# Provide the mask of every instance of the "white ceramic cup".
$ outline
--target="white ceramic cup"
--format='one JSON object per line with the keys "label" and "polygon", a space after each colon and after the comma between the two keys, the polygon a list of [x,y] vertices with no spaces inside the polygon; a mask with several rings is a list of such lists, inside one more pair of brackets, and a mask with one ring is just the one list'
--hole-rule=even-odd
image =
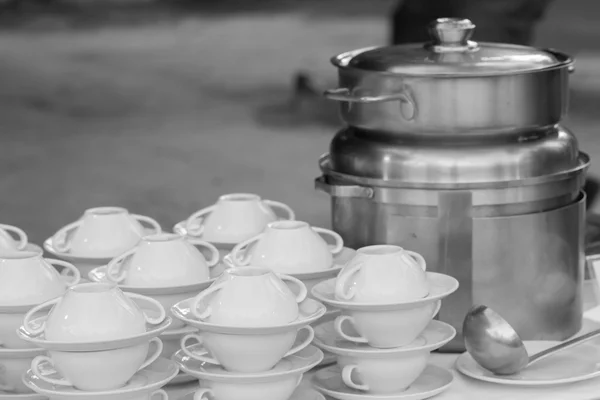
{"label": "white ceramic cup", "polygon": [[286,377],[280,380],[273,381],[246,383],[239,383],[234,380],[220,381],[215,381],[201,380],[201,387],[194,393],[194,400],[288,400],[302,380],[303,374]]}
{"label": "white ceramic cup", "polygon": [[238,243],[251,237],[263,231],[267,224],[278,219],[273,209],[280,209],[286,213],[286,219],[295,220],[295,214],[290,207],[282,203],[270,200],[263,200],[257,194],[239,193],[222,195],[214,205],[200,210],[191,215],[186,222],[186,228],[188,235],[202,238],[212,243]]}
{"label": "white ceramic cup", "polygon": [[26,233],[21,229],[15,226],[3,224],[0,224],[0,251],[4,252],[11,251],[19,251],[24,250],[28,243],[28,238]]}
{"label": "white ceramic cup", "polygon": [[[85,352],[68,352],[50,351],[49,356],[37,356],[31,363],[31,371],[42,380],[58,386],[71,386],[84,391],[100,391],[117,389],[123,386],[138,371],[153,363],[161,354],[163,346],[159,338],[153,338],[148,343],[114,350]],[[41,365],[45,363],[50,364],[63,377],[59,379],[49,377],[44,374]],[[149,353],[150,344],[154,344],[154,349]]]}
{"label": "white ceramic cup", "polygon": [[[161,304],[152,298],[132,293],[124,293],[113,283],[85,283],[70,287],[62,297],[48,301],[31,309],[25,316],[23,323],[24,328],[33,335],[45,333],[45,339],[49,341],[68,342],[76,343],[106,341],[138,336],[146,332],[146,324],[160,324],[166,317],[165,311]],[[49,307],[52,307],[45,322],[35,329],[31,324],[34,315]],[[153,316],[147,315],[135,302],[140,302],[145,310],[153,310]]]}
{"label": "white ceramic cup", "polygon": [[[307,222],[289,220],[270,222],[264,231],[258,235],[236,245],[230,254],[234,265],[239,266],[250,265],[269,268],[276,272],[289,274],[294,273],[312,272],[324,270],[331,268],[333,264],[333,255],[337,254],[343,250],[344,243],[340,235],[330,230],[311,226]],[[328,236],[334,239],[336,245],[331,249],[322,236]]]}
{"label": "white ceramic cup", "polygon": [[[195,318],[219,325],[245,327],[262,327],[288,324],[296,319],[299,313],[298,304],[306,298],[307,292],[305,285],[298,279],[286,275],[276,274],[268,268],[248,267],[228,269],[208,288],[195,297],[191,304],[191,311]],[[287,281],[298,288],[298,295],[294,294],[287,285]]]}
{"label": "white ceramic cup", "polygon": [[[197,239],[187,239],[180,235],[168,233],[162,233],[153,235],[145,236],[137,246],[116,257],[108,264],[106,276],[110,281],[128,286],[143,287],[166,287],[186,285],[207,281],[210,279],[209,267],[215,266],[219,261],[219,252],[216,247],[205,241]],[[211,254],[211,258],[207,261],[204,256],[195,246],[203,247],[209,250]]]}
{"label": "white ceramic cup", "polygon": [[80,219],[62,228],[53,235],[52,242],[55,250],[63,253],[68,252],[72,255],[84,257],[114,257],[130,249],[138,243],[144,234],[143,222],[153,229],[154,233],[162,233],[160,225],[153,219],[146,216],[131,214],[124,208],[118,207],[98,207],[86,210]]}
{"label": "white ceramic cup", "polygon": [[32,393],[32,390],[30,389],[23,383],[22,378],[23,374],[29,370],[34,356],[32,355],[25,356],[21,355],[0,355],[0,391],[3,391],[11,393],[20,394]]}
{"label": "white ceramic cup", "polygon": [[[299,332],[288,332],[264,335],[230,335],[207,332],[200,334],[188,334],[181,339],[181,348],[186,355],[197,360],[221,366],[225,369],[232,372],[249,373],[265,372],[271,369],[283,358],[296,353],[309,346],[314,337],[314,330],[309,326],[305,326],[300,329],[307,332],[302,342],[294,346],[295,341]],[[200,354],[192,352],[188,348],[188,343],[193,340],[202,343],[209,354]]]}
{"label": "white ceramic cup", "polygon": [[363,303],[390,303],[416,300],[428,296],[429,290],[426,273],[426,264],[424,259],[420,254],[392,245],[376,245],[359,248],[354,257],[339,273],[336,282],[335,297],[343,301],[349,301]]}
{"label": "white ceramic cup", "polygon": [[[75,266],[65,261],[43,258],[41,252],[35,251],[19,251],[21,252],[0,253],[0,306],[13,306],[34,305],[62,295],[70,285],[77,284],[80,280],[80,273]],[[65,275],[71,275],[68,280],[57,271],[57,267],[64,269]]]}
{"label": "white ceramic cup", "polygon": [[160,389],[148,394],[144,394],[140,395],[136,394],[132,394],[131,397],[127,397],[126,399],[123,398],[122,400],[169,400],[169,397],[166,391],[162,389]]}
{"label": "white ceramic cup", "polygon": [[[341,338],[356,343],[366,343],[375,348],[391,348],[404,346],[410,344],[422,333],[429,323],[437,314],[441,306],[441,300],[413,307],[388,311],[348,311],[348,314],[338,316],[334,323],[334,329]],[[347,331],[346,324],[351,326],[356,333]]]}
{"label": "white ceramic cup", "polygon": [[342,380],[347,387],[372,394],[378,394],[382,395],[395,393],[399,393],[405,390],[419,377],[426,368],[430,353],[426,351],[406,354],[399,353],[393,358],[363,357],[358,357],[338,356],[337,361],[338,365],[342,368]]}

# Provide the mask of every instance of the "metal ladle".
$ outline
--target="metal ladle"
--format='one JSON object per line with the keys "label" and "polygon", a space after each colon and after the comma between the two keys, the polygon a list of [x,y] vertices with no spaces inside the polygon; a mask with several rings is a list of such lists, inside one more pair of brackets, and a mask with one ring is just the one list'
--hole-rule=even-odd
{"label": "metal ladle", "polygon": [[594,338],[600,336],[600,329],[592,331],[584,335],[571,339],[545,350],[529,356],[523,342],[511,325],[492,309],[482,305],[473,307],[466,315],[463,325],[463,334],[467,351],[479,365],[497,375],[509,375],[516,374],[532,364],[559,352],[576,346]]}

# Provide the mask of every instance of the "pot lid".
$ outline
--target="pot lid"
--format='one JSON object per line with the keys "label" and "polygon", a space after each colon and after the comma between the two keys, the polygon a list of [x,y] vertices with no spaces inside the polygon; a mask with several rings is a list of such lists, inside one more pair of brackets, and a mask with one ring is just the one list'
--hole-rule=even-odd
{"label": "pot lid", "polygon": [[492,75],[539,70],[559,65],[572,60],[561,54],[523,46],[493,43],[479,43],[469,40],[474,32],[475,26],[469,19],[442,18],[435,21],[430,25],[429,30],[432,42],[424,44],[413,44],[372,48],[362,52],[343,55],[334,60],[336,64],[365,70],[400,74],[429,76],[434,75]]}

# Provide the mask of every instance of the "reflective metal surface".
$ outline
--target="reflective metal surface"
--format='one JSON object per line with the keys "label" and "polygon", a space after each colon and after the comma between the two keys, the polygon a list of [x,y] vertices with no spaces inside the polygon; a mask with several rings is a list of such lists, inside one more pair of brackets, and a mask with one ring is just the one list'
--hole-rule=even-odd
{"label": "reflective metal surface", "polygon": [[542,208],[543,203],[537,203],[538,209],[519,205],[497,207],[468,205],[469,194],[462,191],[430,190],[432,196],[439,197],[438,204],[431,206],[408,205],[400,203],[381,203],[367,197],[331,197],[332,228],[342,236],[347,246],[355,248],[376,244],[396,244],[420,253],[425,257],[429,271],[446,273],[457,278],[461,285],[458,291],[443,302],[439,319],[453,325],[460,334],[441,351],[464,351],[464,344],[460,335],[464,317],[473,304],[486,304],[501,313],[525,340],[564,340],[580,330],[582,315],[581,287],[584,271],[584,230],[585,196],[553,208]]}
{"label": "reflective metal surface", "polygon": [[325,92],[326,97],[340,102],[341,118],[350,125],[369,131],[385,132],[389,134],[408,133],[423,135],[446,135],[463,136],[507,133],[554,125],[560,121],[566,112],[568,100],[568,75],[573,69],[573,61],[566,55],[554,51],[500,44],[469,42],[469,20],[447,20],[438,21],[432,30],[432,43],[361,49],[341,54],[333,58],[332,62],[338,69],[339,87]]}
{"label": "reflective metal surface", "polygon": [[498,375],[513,375],[541,360],[594,339],[600,336],[600,329],[592,331],[588,333],[566,341],[530,356],[527,351],[523,342],[511,325],[493,310],[485,306],[475,306],[466,315],[463,326],[463,333],[465,341],[465,346],[468,352],[479,365]]}
{"label": "reflective metal surface", "polygon": [[463,332],[466,350],[478,364],[490,371],[500,375],[509,375],[517,372],[526,367],[529,361],[529,356],[520,337],[510,325],[495,311],[485,306],[475,306],[466,314],[463,326]]}
{"label": "reflective metal surface", "polygon": [[545,176],[566,171],[578,166],[579,153],[577,139],[566,129],[558,125],[521,134],[501,136],[495,140],[476,138],[455,138],[447,136],[433,139],[410,135],[394,136],[380,135],[353,128],[347,128],[337,133],[330,146],[330,169],[344,174],[366,178],[401,181],[403,186],[409,183],[428,183],[432,185],[439,183],[457,184],[485,182],[498,182]]}

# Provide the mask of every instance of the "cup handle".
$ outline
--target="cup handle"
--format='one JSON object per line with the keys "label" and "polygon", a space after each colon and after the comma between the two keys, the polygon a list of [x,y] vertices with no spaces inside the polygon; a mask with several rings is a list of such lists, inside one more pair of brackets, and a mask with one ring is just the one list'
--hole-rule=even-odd
{"label": "cup handle", "polygon": [[417,265],[424,271],[426,271],[426,262],[423,256],[420,254],[416,252],[407,250],[404,250],[404,253],[410,257],[412,262],[416,262]]}
{"label": "cup handle", "polygon": [[359,384],[353,381],[352,376],[352,372],[357,371],[358,373],[358,366],[352,364],[351,365],[347,365],[342,368],[342,380],[345,385],[353,389],[361,391],[369,391],[369,386],[365,384]]}
{"label": "cup handle", "polygon": [[307,330],[308,332],[308,336],[303,342],[289,350],[283,357],[287,357],[296,353],[302,350],[308,346],[309,345],[310,345],[313,340],[315,335],[314,331],[312,327],[307,325],[308,326],[304,326],[297,331],[299,332],[302,330]]}
{"label": "cup handle", "polygon": [[281,202],[270,200],[263,200],[263,203],[272,208],[283,210],[287,215],[287,220],[295,220],[295,212],[287,205]]}
{"label": "cup handle", "polygon": [[157,360],[160,356],[163,350],[163,344],[161,340],[157,337],[153,337],[149,342],[150,344],[154,343],[155,344],[155,348],[153,352],[148,356],[144,362],[138,369],[138,371],[139,371],[147,367]]}
{"label": "cup handle", "polygon": [[[68,286],[72,286],[78,284],[81,279],[81,275],[79,270],[72,264],[65,261],[50,258],[46,258],[45,261],[49,263],[53,267],[56,269],[56,266],[59,266],[65,268],[65,271],[71,271],[73,276],[72,281],[67,283]],[[63,275],[65,274],[60,274]]]}
{"label": "cup handle", "polygon": [[197,319],[204,320],[210,317],[212,310],[210,305],[207,305],[205,310],[203,312],[199,312],[197,309],[200,303],[207,297],[214,294],[220,290],[225,286],[222,282],[218,284],[214,284],[199,293],[193,300],[191,306],[191,312]]}
{"label": "cup handle", "polygon": [[190,340],[196,340],[199,344],[203,344],[203,339],[200,335],[196,333],[191,333],[193,334],[188,334],[182,337],[180,341],[180,346],[183,352],[189,357],[193,359],[212,364],[217,365],[221,364],[214,358],[203,355],[192,353],[187,347],[187,342]]}
{"label": "cup handle", "polygon": [[437,303],[433,311],[432,315],[432,319],[436,317],[440,310],[442,304],[441,300],[439,300],[435,303]]}
{"label": "cup handle", "polygon": [[71,243],[68,240],[68,236],[69,232],[77,228],[81,225],[81,220],[78,220],[69,224],[65,226],[55,233],[52,237],[52,246],[57,252],[64,253],[69,251]]}
{"label": "cup handle", "polygon": [[341,315],[336,318],[334,324],[334,328],[337,334],[344,339],[351,342],[358,343],[368,343],[367,339],[361,336],[350,336],[343,332],[343,324],[346,322],[350,323],[354,326],[354,320],[351,316],[345,315]]}
{"label": "cup handle", "polygon": [[294,277],[287,275],[281,274],[277,274],[280,279],[285,282],[287,282],[286,281],[295,285],[299,288],[299,292],[297,296],[296,297],[296,303],[300,303],[306,299],[308,292],[306,287],[304,283],[298,279]]}
{"label": "cup handle", "polygon": [[53,362],[51,358],[46,356],[37,356],[32,360],[31,367],[32,372],[40,379],[46,382],[54,385],[65,386],[72,386],[74,385],[65,378],[59,379],[55,379],[47,377],[41,372],[40,368],[40,364],[44,363],[48,363],[55,369]]}
{"label": "cup handle", "polygon": [[152,400],[169,400],[169,397],[165,390],[159,389],[151,393],[150,398]]}
{"label": "cup handle", "polygon": [[355,263],[357,264],[347,266],[341,270],[337,277],[336,282],[335,291],[335,295],[341,299],[347,301],[351,300],[355,296],[355,291],[354,287],[351,287],[346,291],[347,284],[349,279],[353,276],[360,271],[364,264],[362,263]]}
{"label": "cup handle", "polygon": [[193,400],[209,400],[214,397],[213,391],[211,389],[207,388],[199,388],[194,394]]}
{"label": "cup handle", "polygon": [[344,242],[341,236],[337,233],[331,230],[326,229],[317,227],[312,227],[313,231],[317,233],[322,236],[329,236],[333,238],[335,242],[335,244],[334,248],[330,250],[333,255],[337,255],[338,254],[343,250],[344,246]]}
{"label": "cup handle", "polygon": [[[187,219],[185,224],[185,228],[187,232],[187,235],[192,236],[201,236],[205,227],[202,224],[202,223],[206,215],[211,213],[215,210],[216,206],[214,205],[209,207],[204,208],[194,213]],[[198,221],[198,225],[194,226],[194,223],[199,219],[201,220]]]}
{"label": "cup handle", "polygon": [[218,249],[212,244],[203,240],[195,238],[188,238],[187,241],[194,246],[203,247],[209,250],[211,254],[210,260],[207,260],[207,265],[210,267],[216,266],[220,260],[220,254]]}
{"label": "cup handle", "polygon": [[[262,233],[239,243],[232,249],[230,253],[232,262],[234,266],[244,266],[249,265],[252,254],[250,254],[250,245],[259,241],[263,237]],[[244,252],[244,254],[241,253]]]}
{"label": "cup handle", "polygon": [[34,336],[38,336],[45,331],[45,322],[43,323],[37,328],[30,326],[33,316],[41,311],[46,308],[56,305],[61,299],[61,297],[53,299],[36,306],[29,310],[25,315],[23,321],[23,327],[30,335]]}
{"label": "cup handle", "polygon": [[162,229],[159,223],[154,219],[150,217],[142,215],[136,214],[132,214],[131,216],[141,224],[144,225],[144,224],[148,226],[154,230],[153,234],[158,234],[162,233]]}
{"label": "cup handle", "polygon": [[156,309],[158,312],[158,317],[151,317],[144,313],[144,316],[147,323],[153,325],[157,325],[163,322],[166,317],[166,313],[162,305],[156,300],[152,298],[134,293],[123,293],[135,302],[137,301],[143,304],[144,303],[149,304],[151,309]]}
{"label": "cup handle", "polygon": [[26,233],[21,229],[15,226],[3,224],[0,224],[0,228],[4,230],[9,234],[16,237],[18,240],[17,250],[24,250],[28,243],[28,237]]}
{"label": "cup handle", "polygon": [[137,247],[133,247],[132,249],[126,251],[120,255],[112,259],[108,264],[106,268],[106,278],[109,282],[118,283],[122,282],[126,278],[127,272],[123,267],[126,260],[134,255],[137,251]]}

